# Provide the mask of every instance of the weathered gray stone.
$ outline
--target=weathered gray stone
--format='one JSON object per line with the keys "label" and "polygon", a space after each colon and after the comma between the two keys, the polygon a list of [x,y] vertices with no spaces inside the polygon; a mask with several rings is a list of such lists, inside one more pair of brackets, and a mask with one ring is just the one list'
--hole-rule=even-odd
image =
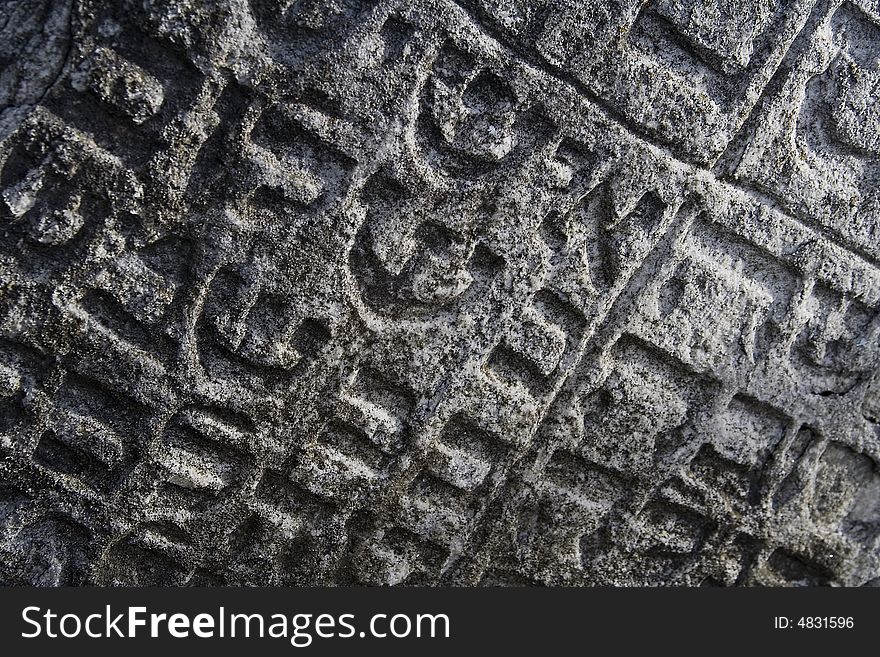
{"label": "weathered gray stone", "polygon": [[873,0],[537,0],[216,0],[11,0],[0,12],[0,581],[37,584],[723,584],[866,584],[880,578],[880,238],[880,8]]}

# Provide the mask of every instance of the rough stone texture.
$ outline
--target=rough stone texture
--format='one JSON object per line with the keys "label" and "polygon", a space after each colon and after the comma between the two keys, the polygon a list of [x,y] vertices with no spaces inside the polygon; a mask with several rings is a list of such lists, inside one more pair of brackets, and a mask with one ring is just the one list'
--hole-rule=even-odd
{"label": "rough stone texture", "polygon": [[862,585],[880,577],[880,317],[880,7],[876,0],[420,0],[409,2],[354,0],[13,0],[0,5],[0,573],[4,583],[63,584],[826,584]]}

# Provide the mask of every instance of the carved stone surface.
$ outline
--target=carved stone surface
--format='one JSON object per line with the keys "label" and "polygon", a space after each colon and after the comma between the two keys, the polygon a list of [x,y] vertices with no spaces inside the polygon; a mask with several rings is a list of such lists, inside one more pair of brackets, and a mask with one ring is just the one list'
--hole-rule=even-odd
{"label": "carved stone surface", "polygon": [[880,10],[876,0],[216,0],[13,0],[0,4],[0,580],[8,584],[493,584],[862,585],[880,578]]}

